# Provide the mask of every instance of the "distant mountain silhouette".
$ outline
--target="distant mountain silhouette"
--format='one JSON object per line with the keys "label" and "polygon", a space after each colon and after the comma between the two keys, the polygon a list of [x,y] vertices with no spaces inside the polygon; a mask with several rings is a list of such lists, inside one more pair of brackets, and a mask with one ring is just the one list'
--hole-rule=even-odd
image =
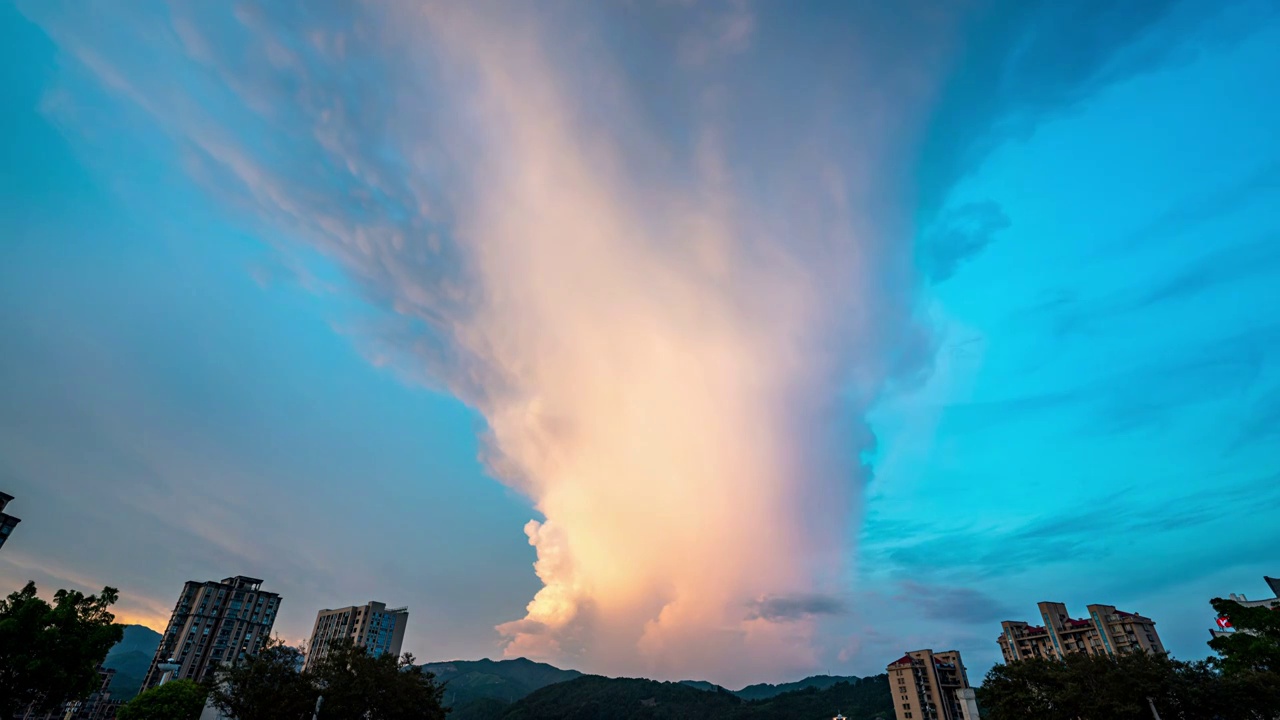
{"label": "distant mountain silhouette", "polygon": [[818,675],[808,677],[800,681],[775,685],[764,683],[751,685],[733,693],[746,700],[755,700],[771,698],[784,693],[810,688],[825,689],[841,682],[856,683],[861,679],[853,676],[839,676]]}
{"label": "distant mountain silhouette", "polygon": [[104,667],[117,670],[110,687],[113,699],[129,699],[135,696],[139,690],[162,637],[160,633],[140,625],[125,625],[122,640],[109,651],[103,663]]}
{"label": "distant mountain silhouette", "polygon": [[[887,675],[858,679],[835,678],[836,682],[821,688],[814,684],[761,699],[747,700],[722,688],[702,689],[707,683],[685,683],[586,676],[548,686],[511,705],[499,714],[471,715],[466,720],[671,720],[687,718],[706,720],[762,720],[776,718],[803,720],[828,720],[838,712],[853,720],[888,720],[894,717]],[[768,692],[762,687],[756,692]]]}
{"label": "distant mountain silhouette", "polygon": [[713,683],[706,681],[688,680],[684,680],[679,683],[693,688],[706,691],[723,691],[727,689]]}
{"label": "distant mountain silhouette", "polygon": [[512,703],[546,686],[574,679],[582,675],[578,671],[560,669],[548,664],[535,662],[524,658],[496,661],[490,660],[441,662],[423,664],[423,669],[436,675],[437,679],[446,683],[444,698],[444,705],[454,708],[449,716],[450,720],[472,720],[497,717]]}

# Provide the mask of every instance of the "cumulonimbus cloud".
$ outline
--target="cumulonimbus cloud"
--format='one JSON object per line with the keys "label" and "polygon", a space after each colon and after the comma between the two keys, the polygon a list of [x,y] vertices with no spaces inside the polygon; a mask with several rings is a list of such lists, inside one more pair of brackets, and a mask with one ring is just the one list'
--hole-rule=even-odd
{"label": "cumulonimbus cloud", "polygon": [[[893,207],[899,180],[878,174],[899,150],[927,84],[909,72],[880,72],[875,38],[837,55],[831,67],[801,61],[788,76],[767,52],[749,60],[762,27],[739,2],[730,17],[697,15],[700,32],[635,36],[651,45],[643,68],[603,41],[596,12],[536,19],[512,9],[448,3],[345,8],[342,16],[279,17],[276,6],[240,7],[233,17],[187,17],[179,5],[160,27],[114,28],[122,44],[184,59],[183,73],[112,50],[78,13],[49,21],[53,34],[113,91],[138,103],[183,145],[192,176],[282,237],[320,249],[392,320],[369,344],[379,355],[451,391],[481,412],[487,423],[486,462],[496,477],[527,495],[540,516],[525,527],[542,584],[523,617],[498,625],[509,654],[578,661],[598,671],[739,682],[814,665],[817,618],[844,609],[823,599],[840,590],[865,476],[858,456],[871,445],[861,414],[891,376],[910,363],[911,251]],[[707,13],[680,5],[662,13]]]}

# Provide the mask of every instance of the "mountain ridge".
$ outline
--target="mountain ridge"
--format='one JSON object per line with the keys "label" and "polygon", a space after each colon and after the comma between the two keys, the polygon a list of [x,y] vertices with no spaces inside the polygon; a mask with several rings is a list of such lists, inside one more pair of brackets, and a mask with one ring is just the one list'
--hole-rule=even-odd
{"label": "mountain ridge", "polygon": [[445,684],[444,704],[452,709],[451,720],[494,717],[509,705],[546,686],[574,679],[582,675],[579,671],[562,669],[546,663],[540,663],[523,657],[496,661],[487,658],[469,661],[463,660],[423,663],[422,669],[435,675],[437,680]]}
{"label": "mountain ridge", "polygon": [[782,717],[800,720],[827,720],[838,712],[853,720],[892,720],[894,713],[887,675],[882,674],[850,681],[841,680],[823,688],[813,685],[758,699],[745,699],[725,689],[706,690],[681,682],[667,682],[630,678],[610,678],[588,675],[547,686],[512,704],[498,713],[468,715],[468,720],[671,720],[690,718],[705,720],[762,720]]}
{"label": "mountain ridge", "polygon": [[[613,678],[567,670],[521,657],[512,659],[455,660],[424,663],[420,666],[445,684],[444,704],[452,709],[450,720],[515,720],[558,717],[590,718],[601,705],[639,707],[637,718],[695,717],[770,718],[769,712],[805,712],[806,704],[832,703],[839,705],[818,716],[828,718],[840,710],[853,720],[880,718],[874,711],[887,709],[892,716],[887,680],[852,676],[813,675],[790,683],[756,683],[734,691],[704,680],[660,681],[643,678]],[[778,707],[769,707],[779,697]],[[640,701],[654,700],[650,706]]]}
{"label": "mountain ridge", "polygon": [[116,671],[110,686],[112,699],[128,700],[137,695],[162,637],[160,633],[141,625],[124,625],[122,639],[110,649],[102,663],[103,667]]}

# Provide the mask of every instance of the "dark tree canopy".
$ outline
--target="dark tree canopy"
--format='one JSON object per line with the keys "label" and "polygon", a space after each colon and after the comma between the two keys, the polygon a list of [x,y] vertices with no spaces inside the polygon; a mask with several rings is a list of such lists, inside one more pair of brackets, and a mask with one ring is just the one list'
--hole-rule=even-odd
{"label": "dark tree canopy", "polygon": [[443,720],[448,712],[442,705],[443,685],[436,683],[432,674],[413,664],[413,656],[406,654],[400,658],[389,655],[373,656],[349,642],[330,643],[325,655],[314,665],[310,675],[323,697],[319,715],[320,720],[344,720],[348,718],[369,718],[373,720]]}
{"label": "dark tree canopy", "polygon": [[181,679],[169,682],[141,693],[117,710],[116,720],[197,720],[204,707],[207,694],[206,689],[190,679]]}
{"label": "dark tree canopy", "polygon": [[1259,673],[1225,674],[1209,661],[1186,663],[1163,656],[1134,653],[1113,658],[1104,656],[1070,655],[1064,660],[1031,659],[992,667],[977,694],[983,720],[1151,720],[1153,704],[1162,718],[1186,720],[1280,720],[1280,678]]}
{"label": "dark tree canopy", "polygon": [[840,681],[825,687],[809,686],[757,699],[746,699],[717,686],[696,687],[683,683],[586,675],[575,679],[547,686],[509,706],[490,707],[487,715],[472,711],[472,706],[461,707],[461,713],[474,720],[632,720],[773,720],[779,718],[796,718],[802,720],[822,720],[840,712],[853,720],[891,720],[895,717],[887,675]]}
{"label": "dark tree canopy", "polygon": [[99,685],[99,677],[96,669],[112,646],[122,638],[122,628],[114,623],[114,615],[107,609],[119,598],[115,588],[105,587],[100,594],[87,596],[77,591],[60,590],[55,594],[52,605],[38,597],[35,583],[28,583],[23,589],[0,601],[0,717],[10,717],[34,703],[41,710],[53,709],[65,701],[83,699]]}
{"label": "dark tree canopy", "polygon": [[224,712],[240,720],[311,720],[318,698],[323,697],[319,713],[320,720],[443,720],[447,711],[442,706],[443,686],[434,681],[434,676],[413,665],[409,654],[399,659],[389,655],[373,656],[348,642],[331,643],[326,654],[306,674],[297,671],[301,658],[300,651],[273,640],[257,654],[218,669],[210,695],[211,702]]}
{"label": "dark tree canopy", "polygon": [[226,714],[241,720],[310,720],[317,693],[309,679],[297,671],[301,655],[298,650],[284,645],[279,640],[271,640],[256,654],[231,665],[220,667],[216,673],[210,696],[212,703]]}
{"label": "dark tree canopy", "polygon": [[1211,639],[1209,646],[1219,654],[1224,672],[1233,673],[1253,671],[1272,673],[1280,679],[1280,609],[1263,607],[1246,607],[1232,600],[1214,599],[1211,604],[1221,617],[1228,617],[1235,632]]}

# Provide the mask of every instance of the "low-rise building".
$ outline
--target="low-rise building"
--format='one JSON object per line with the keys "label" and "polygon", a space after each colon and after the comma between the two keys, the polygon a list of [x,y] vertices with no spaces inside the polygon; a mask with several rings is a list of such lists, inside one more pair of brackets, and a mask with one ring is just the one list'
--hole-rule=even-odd
{"label": "low-rise building", "polygon": [[935,653],[930,649],[909,652],[886,667],[897,720],[977,720],[977,708],[959,652],[955,650]]}
{"label": "low-rise building", "polygon": [[998,640],[1005,663],[1035,658],[1061,659],[1070,654],[1115,655],[1140,650],[1145,652],[1162,654],[1166,652],[1155,628],[1155,621],[1140,614],[1118,610],[1115,606],[1097,604],[1087,605],[1088,617],[1079,619],[1070,617],[1064,603],[1042,602],[1038,604],[1043,625],[1034,625],[1021,621],[1005,621],[1001,623],[1002,632]]}

